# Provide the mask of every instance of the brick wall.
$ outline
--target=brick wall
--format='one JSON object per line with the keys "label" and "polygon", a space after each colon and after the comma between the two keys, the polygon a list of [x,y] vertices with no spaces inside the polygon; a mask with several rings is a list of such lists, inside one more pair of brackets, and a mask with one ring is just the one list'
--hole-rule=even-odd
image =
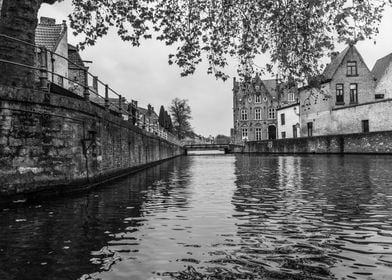
{"label": "brick wall", "polygon": [[270,141],[250,142],[246,143],[243,153],[286,153],[290,154],[305,153],[353,153],[386,154],[392,154],[392,131],[383,131],[381,132],[360,133],[354,134],[321,136],[291,139],[282,139]]}
{"label": "brick wall", "polygon": [[[144,165],[177,156],[183,153],[182,149],[178,146],[145,132],[116,116],[93,104],[75,98],[18,88],[0,86],[0,195],[9,195],[47,190],[54,191],[64,191],[91,186],[114,176],[127,173]],[[97,141],[84,141],[88,152],[84,153],[83,141],[92,137]]]}

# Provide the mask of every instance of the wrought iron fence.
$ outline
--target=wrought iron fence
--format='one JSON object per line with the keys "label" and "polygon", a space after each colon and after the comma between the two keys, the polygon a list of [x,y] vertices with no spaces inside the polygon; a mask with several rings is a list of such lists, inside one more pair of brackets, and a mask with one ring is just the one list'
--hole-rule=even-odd
{"label": "wrought iron fence", "polygon": [[[82,66],[75,63],[68,58],[60,54],[50,50],[43,46],[39,46],[4,34],[0,34],[0,38],[13,41],[33,47],[35,55],[35,65],[28,65],[10,60],[0,59],[0,63],[4,63],[32,70],[35,74],[36,80],[39,81],[39,90],[49,90],[50,84],[56,84],[61,87],[64,87],[64,81],[68,81],[71,86],[65,89],[75,94],[81,96],[85,101],[90,102],[103,107],[110,112],[120,116],[124,119],[131,121],[135,126],[141,126],[139,123],[137,101],[133,100],[129,103],[124,96],[120,94],[107,84],[87,70],[87,67]],[[56,59],[55,57],[62,59],[82,73],[83,81],[61,74],[56,72],[53,66]],[[157,136],[180,146],[181,142],[171,133],[158,124],[150,126],[145,130]],[[52,70],[49,70],[48,57],[52,65]],[[92,80],[92,86],[89,86],[89,80]],[[99,93],[104,91],[104,96]],[[57,76],[57,83],[54,81]]]}

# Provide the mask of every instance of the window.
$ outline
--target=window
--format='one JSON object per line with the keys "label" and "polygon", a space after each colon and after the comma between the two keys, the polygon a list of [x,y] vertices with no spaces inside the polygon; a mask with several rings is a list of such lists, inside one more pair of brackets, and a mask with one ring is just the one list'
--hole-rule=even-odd
{"label": "window", "polygon": [[244,138],[248,138],[248,129],[246,128],[242,128],[242,136],[243,140]]}
{"label": "window", "polygon": [[379,99],[384,99],[384,94],[375,94],[375,98],[376,100]]}
{"label": "window", "polygon": [[281,120],[281,125],[285,125],[285,114],[280,114]]}
{"label": "window", "polygon": [[358,88],[357,84],[350,84],[350,104],[357,104],[358,102]]}
{"label": "window", "polygon": [[290,93],[292,92],[288,93],[288,101],[290,102],[295,101],[295,97],[294,93]]}
{"label": "window", "polygon": [[269,108],[268,113],[268,118],[271,119],[275,119],[276,117],[276,109],[274,108]]}
{"label": "window", "polygon": [[241,110],[241,120],[248,120],[248,111],[246,109],[242,109],[244,110]]}
{"label": "window", "polygon": [[313,136],[313,124],[312,122],[308,122],[307,125],[308,135],[309,137]]}
{"label": "window", "polygon": [[255,137],[256,141],[262,140],[262,129],[260,128],[255,128]]}
{"label": "window", "polygon": [[293,138],[297,138],[298,137],[297,132],[297,126],[295,125],[292,126],[293,134]]}
{"label": "window", "polygon": [[365,133],[369,132],[369,120],[362,120],[362,132]]}
{"label": "window", "polygon": [[61,76],[57,76],[57,84],[62,87],[64,87],[64,78]]}
{"label": "window", "polygon": [[255,108],[255,120],[261,120],[261,108]]}
{"label": "window", "polygon": [[340,83],[338,84],[336,84],[336,104],[344,104],[344,85]]}
{"label": "window", "polygon": [[286,132],[281,132],[281,138],[284,139],[286,138]]}
{"label": "window", "polygon": [[347,64],[347,76],[356,76],[358,75],[357,70],[357,62],[355,61],[348,61]]}
{"label": "window", "polygon": [[261,95],[256,95],[255,98],[255,103],[261,103],[262,98]]}

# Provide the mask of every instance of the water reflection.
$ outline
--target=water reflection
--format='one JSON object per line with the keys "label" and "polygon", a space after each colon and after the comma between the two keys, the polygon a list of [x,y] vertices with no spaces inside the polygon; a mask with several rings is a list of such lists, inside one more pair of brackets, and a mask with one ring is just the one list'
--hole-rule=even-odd
{"label": "water reflection", "polygon": [[49,200],[39,203],[17,204],[0,210],[0,279],[208,279],[234,279],[387,279],[392,273],[392,184],[389,173],[392,168],[392,157],[344,156],[284,156],[210,155],[177,158],[86,194]]}

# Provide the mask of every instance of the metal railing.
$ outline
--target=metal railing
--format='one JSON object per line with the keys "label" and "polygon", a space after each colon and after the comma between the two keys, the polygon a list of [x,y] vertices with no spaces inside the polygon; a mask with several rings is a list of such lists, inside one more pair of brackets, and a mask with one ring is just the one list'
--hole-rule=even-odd
{"label": "metal railing", "polygon": [[[30,46],[34,48],[35,60],[35,65],[28,65],[3,59],[0,59],[0,63],[10,64],[15,66],[29,69],[34,71],[39,80],[39,88],[42,90],[48,90],[51,83],[59,85],[55,81],[55,77],[61,81],[65,80],[74,86],[65,89],[84,98],[84,100],[104,107],[108,112],[117,114],[141,128],[168,141],[179,145],[180,141],[172,134],[157,124],[151,130],[151,126],[139,122],[137,101],[133,100],[129,102],[120,94],[108,85],[87,70],[87,67],[76,64],[67,57],[50,50],[43,46],[39,46],[4,34],[0,34],[0,38],[2,38]],[[83,77],[82,81],[76,79],[72,79],[55,71],[54,63],[56,62],[55,56],[67,62],[67,71],[70,65],[78,71],[78,75]],[[50,59],[52,70],[49,70],[48,56]],[[92,87],[89,86],[89,76],[92,80]],[[104,96],[100,94],[100,86],[103,90]],[[64,88],[63,81],[60,86]],[[50,78],[48,74],[52,75]],[[114,95],[114,98],[110,98]]]}

